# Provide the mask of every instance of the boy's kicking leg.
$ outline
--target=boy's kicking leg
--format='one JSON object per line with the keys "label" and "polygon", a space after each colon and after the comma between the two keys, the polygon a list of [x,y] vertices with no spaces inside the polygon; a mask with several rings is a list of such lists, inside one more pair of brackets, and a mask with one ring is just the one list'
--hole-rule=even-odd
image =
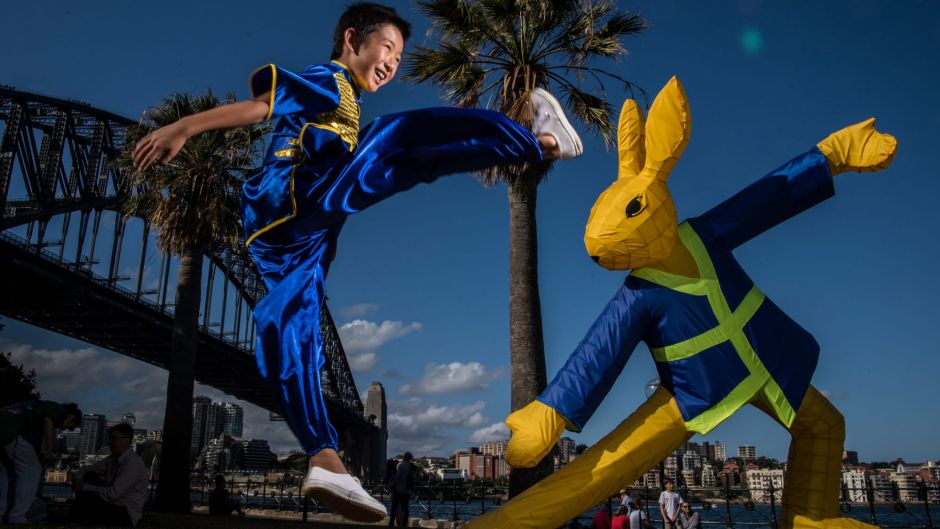
{"label": "boy's kicking leg", "polygon": [[379,117],[363,131],[359,143],[337,175],[322,186],[312,186],[306,197],[297,197],[303,202],[326,214],[346,215],[360,211],[392,195],[409,189],[422,182],[429,183],[444,175],[481,170],[500,165],[534,163],[577,156],[582,152],[580,139],[561,111],[560,105],[546,92],[539,90],[532,94],[534,121],[532,132],[498,112],[476,109],[430,108]]}

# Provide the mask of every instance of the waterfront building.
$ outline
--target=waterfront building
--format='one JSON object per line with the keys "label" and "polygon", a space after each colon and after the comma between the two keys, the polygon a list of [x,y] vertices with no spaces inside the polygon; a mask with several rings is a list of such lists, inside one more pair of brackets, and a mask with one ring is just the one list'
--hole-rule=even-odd
{"label": "waterfront building", "polygon": [[760,503],[768,503],[771,499],[769,490],[772,486],[774,490],[774,501],[779,501],[782,499],[784,484],[784,471],[781,469],[762,469],[750,466],[745,473],[747,483],[747,487],[750,491],[752,501]]}
{"label": "waterfront building", "polygon": [[903,502],[918,502],[918,485],[915,472],[893,472],[889,473],[888,479],[896,486],[898,494],[898,499]]}
{"label": "waterfront building", "polygon": [[851,502],[863,502],[867,501],[866,485],[866,475],[864,471],[851,468],[843,468],[842,475],[842,483],[846,490],[847,494],[847,500]]}
{"label": "waterfront building", "polygon": [[873,492],[875,502],[891,502],[895,501],[894,498],[893,483],[886,474],[878,472],[879,473],[872,473],[869,477]]}
{"label": "waterfront building", "polygon": [[701,477],[701,485],[706,488],[717,487],[718,483],[716,475],[714,469],[711,465],[705,465],[702,470]]}

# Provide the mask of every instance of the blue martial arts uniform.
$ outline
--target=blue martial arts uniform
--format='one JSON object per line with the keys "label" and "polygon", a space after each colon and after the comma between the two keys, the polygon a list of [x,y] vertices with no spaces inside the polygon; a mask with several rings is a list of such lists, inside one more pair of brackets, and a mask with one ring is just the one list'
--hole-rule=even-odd
{"label": "blue martial arts uniform", "polygon": [[276,119],[262,171],[244,184],[242,192],[242,215],[248,246],[269,291],[253,310],[258,332],[257,363],[287,422],[308,455],[337,446],[337,434],[329,422],[320,384],[320,373],[325,361],[319,327],[325,277],[336,250],[337,238],[346,217],[399,192],[447,174],[479,170],[497,165],[541,161],[541,150],[533,133],[501,114],[489,111],[448,108],[433,108],[382,116],[359,133],[359,91],[347,67],[335,61],[294,73],[269,64],[251,74],[252,97],[270,91],[270,119]]}
{"label": "blue martial arts uniform", "polygon": [[762,398],[788,427],[807,390],[818,359],[819,348],[814,338],[761,293],[731,254],[735,248],[763,232],[835,194],[826,158],[814,147],[700,216],[679,225],[679,236],[697,262],[700,278],[688,278],[645,267],[632,272],[539,399],[566,417],[569,429],[580,430],[612,387],[638,343],[643,340],[653,352],[662,385],[674,395],[688,430],[704,434],[754,398]]}

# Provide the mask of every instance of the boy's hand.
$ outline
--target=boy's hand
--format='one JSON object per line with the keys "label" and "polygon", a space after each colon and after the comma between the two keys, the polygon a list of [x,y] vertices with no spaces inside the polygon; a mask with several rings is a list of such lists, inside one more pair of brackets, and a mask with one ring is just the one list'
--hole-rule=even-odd
{"label": "boy's hand", "polygon": [[178,122],[153,131],[138,142],[132,154],[134,168],[139,171],[143,171],[155,163],[166,165],[182,148],[189,136],[183,126]]}

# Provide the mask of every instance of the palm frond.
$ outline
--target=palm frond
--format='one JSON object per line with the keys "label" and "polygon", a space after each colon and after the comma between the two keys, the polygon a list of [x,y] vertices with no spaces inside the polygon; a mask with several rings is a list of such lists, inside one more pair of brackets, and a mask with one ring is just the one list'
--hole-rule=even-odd
{"label": "palm frond", "polygon": [[239,190],[246,177],[257,169],[259,140],[266,130],[259,125],[226,130],[214,130],[191,137],[168,167],[150,167],[144,172],[134,172],[129,152],[137,140],[159,127],[173,123],[182,117],[213,108],[234,100],[234,94],[229,94],[224,102],[209,92],[196,96],[180,93],[167,97],[158,105],[146,111],[140,123],[128,130],[128,150],[118,162],[130,175],[131,184],[138,193],[128,199],[123,215],[142,217],[157,230],[157,241],[161,249],[178,254],[191,249],[223,245],[234,247],[241,233],[239,222]]}

